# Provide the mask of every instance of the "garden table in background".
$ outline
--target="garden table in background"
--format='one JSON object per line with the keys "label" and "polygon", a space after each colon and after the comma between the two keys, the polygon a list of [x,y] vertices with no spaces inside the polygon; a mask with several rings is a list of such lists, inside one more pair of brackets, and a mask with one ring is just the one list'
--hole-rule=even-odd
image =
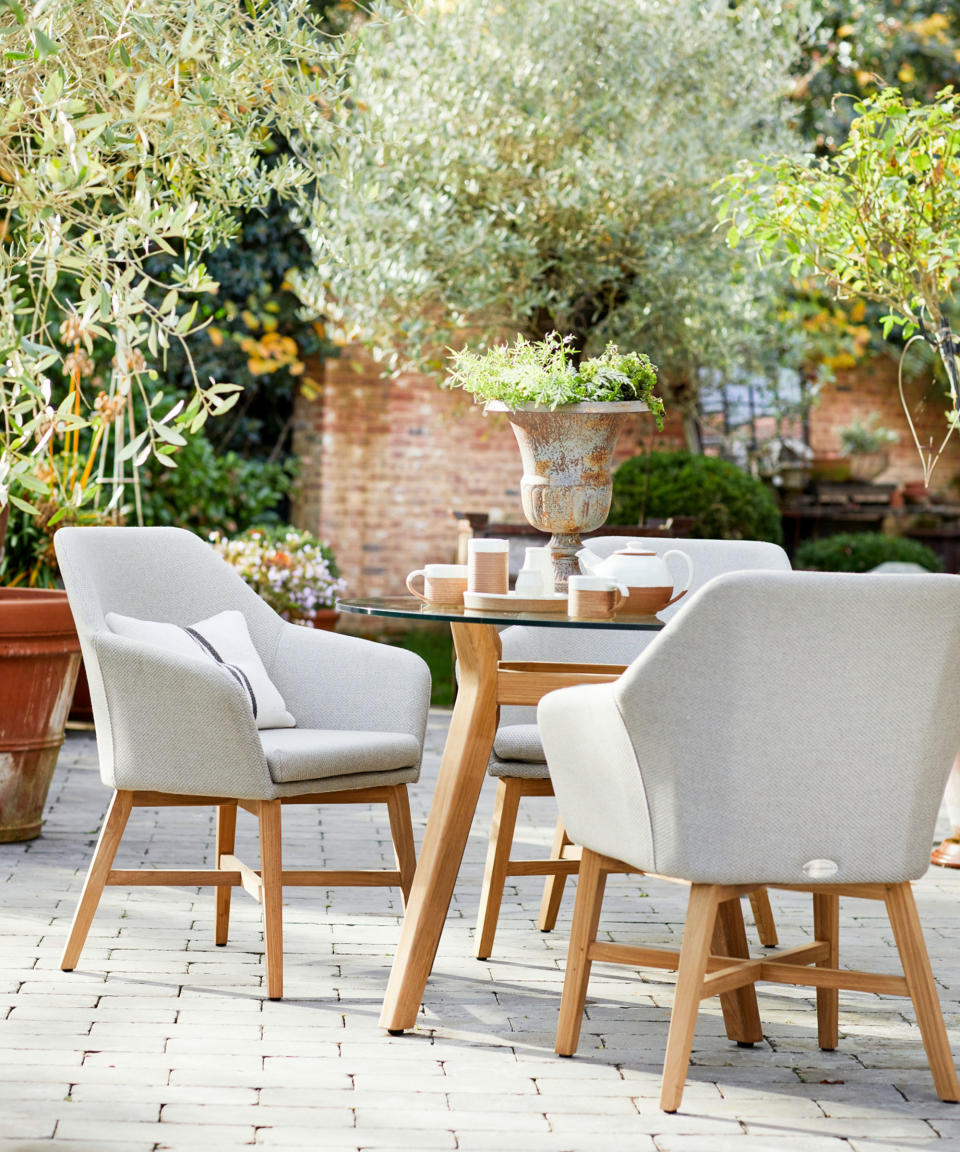
{"label": "garden table in background", "polygon": [[393,964],[380,1019],[381,1026],[395,1034],[414,1026],[439,943],[493,745],[500,705],[534,705],[548,692],[571,685],[608,682],[617,678],[625,668],[618,665],[502,661],[498,627],[519,624],[538,627],[656,631],[665,626],[658,618],[620,615],[609,621],[571,619],[562,613],[483,612],[426,605],[410,596],[340,600],[337,606],[342,612],[450,623],[459,667],[459,687],[410,897],[407,903],[398,948]]}

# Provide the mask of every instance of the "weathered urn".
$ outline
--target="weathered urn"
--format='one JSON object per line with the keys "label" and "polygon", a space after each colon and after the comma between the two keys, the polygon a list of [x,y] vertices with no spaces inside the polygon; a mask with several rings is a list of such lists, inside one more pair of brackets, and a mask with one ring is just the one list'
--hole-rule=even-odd
{"label": "weathered urn", "polygon": [[602,527],[608,515],[612,497],[612,467],[614,451],[623,425],[629,415],[649,410],[643,401],[584,402],[550,409],[535,405],[518,405],[511,408],[499,400],[486,403],[486,411],[506,412],[518,442],[522,461],[521,497],[524,514],[533,527],[552,534],[549,544],[553,560],[556,591],[565,591],[568,576],[581,573],[576,554],[581,546],[581,534]]}

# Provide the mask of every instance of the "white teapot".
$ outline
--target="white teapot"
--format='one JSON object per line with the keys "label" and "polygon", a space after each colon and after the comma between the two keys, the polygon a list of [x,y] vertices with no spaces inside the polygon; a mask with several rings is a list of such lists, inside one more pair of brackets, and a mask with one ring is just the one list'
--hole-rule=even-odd
{"label": "white teapot", "polygon": [[[662,557],[654,552],[626,546],[603,559],[585,547],[576,553],[582,572],[588,575],[602,577],[627,586],[629,596],[620,609],[625,613],[639,615],[652,615],[674,603],[687,593],[693,578],[693,562],[686,553],[678,549],[670,549]],[[681,591],[675,593],[675,581],[666,562],[672,556],[679,556],[686,565],[687,573],[685,584]]]}

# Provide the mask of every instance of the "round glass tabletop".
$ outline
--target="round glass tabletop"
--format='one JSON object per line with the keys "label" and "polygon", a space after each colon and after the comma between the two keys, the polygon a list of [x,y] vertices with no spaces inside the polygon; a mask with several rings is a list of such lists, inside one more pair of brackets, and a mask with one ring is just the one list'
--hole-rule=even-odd
{"label": "round glass tabletop", "polygon": [[513,612],[505,610],[484,611],[459,607],[447,607],[423,603],[412,596],[401,595],[389,597],[367,597],[337,600],[336,607],[339,611],[375,616],[451,622],[470,622],[503,625],[519,624],[546,627],[638,630],[655,631],[664,628],[664,621],[655,616],[631,616],[620,613],[608,619],[572,619],[563,612]]}

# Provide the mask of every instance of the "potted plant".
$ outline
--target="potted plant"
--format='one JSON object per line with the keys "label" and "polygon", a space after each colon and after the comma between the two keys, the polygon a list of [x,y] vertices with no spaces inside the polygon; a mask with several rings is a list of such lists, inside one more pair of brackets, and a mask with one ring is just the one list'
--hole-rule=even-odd
{"label": "potted plant", "polygon": [[624,420],[632,412],[649,411],[662,429],[664,404],[655,394],[658,370],[644,353],[624,353],[610,343],[601,355],[578,361],[571,340],[553,332],[537,342],[518,336],[513,344],[497,344],[481,354],[465,348],[452,353],[453,369],[445,384],[465,389],[489,411],[507,412],[520,448],[524,471],[521,483],[523,513],[533,526],[549,533],[557,589],[564,590],[568,576],[580,572],[575,553],[581,548],[580,534],[600,527],[608,516],[612,493],[611,468],[615,446]]}
{"label": "potted plant", "polygon": [[215,531],[210,538],[214,548],[265,601],[286,620],[309,627],[334,630],[339,613],[335,609],[336,602],[346,592],[346,582],[340,577],[331,548],[308,532],[286,525],[277,527],[255,527],[231,539]]}
{"label": "potted plant", "polygon": [[877,418],[876,413],[872,413],[863,421],[854,421],[839,430],[844,455],[849,457],[851,479],[858,481],[871,481],[886,469],[889,463],[889,456],[887,446],[898,441],[899,437],[896,432],[876,423]]}
{"label": "potted plant", "polygon": [[[254,210],[275,195],[306,210],[329,152],[330,116],[340,100],[346,46],[322,33],[305,0],[279,5],[238,5],[231,0],[207,0],[197,7],[166,0],[90,0],[29,6],[11,2],[2,5],[3,59],[0,75],[0,437],[0,529],[13,507],[50,533],[60,524],[120,514],[130,476],[151,454],[162,467],[174,467],[174,452],[212,416],[228,410],[239,398],[235,383],[195,380],[192,396],[165,399],[155,368],[177,341],[186,349],[198,330],[198,298],[217,289],[204,268],[204,255],[236,235],[238,212]],[[29,587],[29,571],[17,586],[0,590],[0,841],[36,836],[79,661],[79,649],[64,592]],[[104,384],[85,380],[92,360],[113,361]],[[274,156],[285,137],[297,144],[281,161]]]}
{"label": "potted plant", "polygon": [[831,156],[779,157],[763,163],[746,163],[720,183],[719,218],[728,225],[727,242],[735,247],[748,237],[764,258],[782,249],[794,275],[813,270],[841,298],[859,297],[888,309],[882,319],[884,337],[899,327],[905,342],[901,363],[901,401],[903,357],[914,340],[923,339],[936,351],[945,371],[949,393],[945,438],[938,447],[921,446],[906,402],[903,407],[922,462],[925,484],[960,416],[960,352],[946,311],[960,274],[960,162],[960,96],[948,87],[927,105],[905,100],[897,88],[888,88],[855,104],[856,115],[846,141]]}

